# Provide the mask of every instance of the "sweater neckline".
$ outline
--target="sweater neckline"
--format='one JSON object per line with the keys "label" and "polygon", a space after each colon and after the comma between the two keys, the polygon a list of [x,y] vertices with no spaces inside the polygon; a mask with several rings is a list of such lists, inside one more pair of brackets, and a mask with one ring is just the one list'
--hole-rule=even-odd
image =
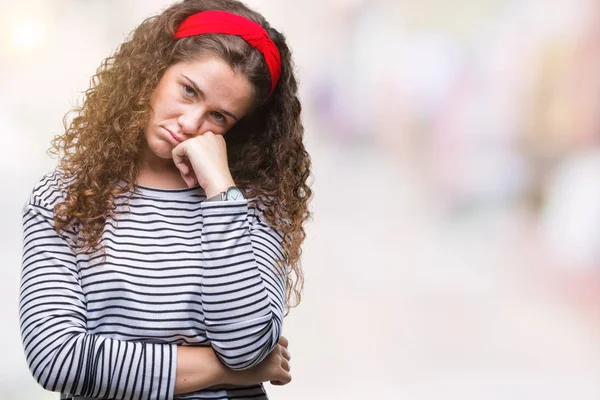
{"label": "sweater neckline", "polygon": [[197,199],[203,199],[206,197],[204,189],[200,186],[189,188],[172,189],[151,187],[134,183],[134,192],[144,197],[149,197],[167,199],[188,199],[192,198]]}

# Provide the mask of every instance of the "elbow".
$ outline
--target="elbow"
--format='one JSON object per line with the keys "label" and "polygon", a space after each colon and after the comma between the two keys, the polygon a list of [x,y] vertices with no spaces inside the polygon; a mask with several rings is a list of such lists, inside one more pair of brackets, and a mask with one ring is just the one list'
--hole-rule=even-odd
{"label": "elbow", "polygon": [[265,359],[272,350],[268,347],[262,347],[246,354],[238,355],[234,357],[228,357],[224,355],[218,355],[223,364],[231,370],[236,371],[246,370],[251,368],[257,365]]}
{"label": "elbow", "polygon": [[61,392],[61,388],[69,385],[69,382],[58,379],[59,380],[50,379],[48,378],[52,378],[52,372],[44,369],[36,372],[30,367],[30,371],[34,379],[40,387],[41,386],[44,390],[55,392]]}
{"label": "elbow", "polygon": [[207,336],[217,356],[223,364],[232,370],[243,370],[251,368],[263,361],[277,345],[281,332],[281,325],[280,321],[270,315],[268,321],[261,321],[255,320],[253,324],[244,323],[245,327],[240,329],[239,324],[220,325],[216,330],[214,325],[210,329],[207,328]]}
{"label": "elbow", "polygon": [[29,370],[33,378],[39,386],[48,391],[57,392],[61,392],[63,388],[72,386],[72,383],[66,377],[58,375],[51,365],[55,365],[56,357],[51,357],[42,364],[35,364],[31,362],[28,362]]}
{"label": "elbow", "polygon": [[256,345],[249,345],[244,349],[236,349],[220,348],[218,349],[213,345],[215,352],[223,364],[231,370],[236,371],[247,370],[261,363],[273,350],[278,340],[268,340],[263,343],[260,343]]}
{"label": "elbow", "polygon": [[31,348],[26,357],[29,370],[33,378],[43,389],[54,392],[59,392],[63,391],[67,388],[73,387],[75,383],[72,374],[68,374],[64,369],[65,364],[69,364],[69,360],[72,356],[73,350],[72,346],[76,345],[74,340],[75,336],[61,343],[43,347],[39,346]]}

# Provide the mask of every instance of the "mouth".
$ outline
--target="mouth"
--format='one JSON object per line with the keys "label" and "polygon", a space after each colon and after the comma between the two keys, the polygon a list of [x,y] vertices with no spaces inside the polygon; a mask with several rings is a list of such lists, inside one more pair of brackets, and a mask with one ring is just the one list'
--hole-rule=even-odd
{"label": "mouth", "polygon": [[169,129],[165,128],[164,128],[167,132],[168,134],[172,139],[174,141],[178,144],[184,141],[181,139],[172,133]]}

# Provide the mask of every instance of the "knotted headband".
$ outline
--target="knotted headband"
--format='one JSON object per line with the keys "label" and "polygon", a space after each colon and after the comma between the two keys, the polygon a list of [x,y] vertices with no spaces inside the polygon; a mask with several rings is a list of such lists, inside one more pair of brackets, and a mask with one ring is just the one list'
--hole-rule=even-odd
{"label": "knotted headband", "polygon": [[263,55],[270,72],[271,80],[271,87],[268,95],[272,93],[276,86],[281,73],[281,65],[280,54],[275,44],[269,37],[265,29],[257,23],[238,15],[232,13],[221,11],[212,10],[197,13],[189,16],[179,26],[174,35],[175,39],[202,34],[226,34],[239,36],[256,49]]}

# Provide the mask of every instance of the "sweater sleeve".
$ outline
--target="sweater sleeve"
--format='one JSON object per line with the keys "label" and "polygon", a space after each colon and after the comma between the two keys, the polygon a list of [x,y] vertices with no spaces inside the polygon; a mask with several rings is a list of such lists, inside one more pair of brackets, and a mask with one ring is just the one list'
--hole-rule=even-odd
{"label": "sweater sleeve", "polygon": [[281,335],[286,289],[286,278],[284,269],[276,261],[283,260],[282,235],[267,224],[260,209],[256,208],[249,209],[247,200],[235,201],[219,201],[203,202],[201,206],[203,221],[202,235],[203,269],[202,300],[207,337],[220,360],[231,369],[238,370],[250,368],[263,360],[276,345]]}
{"label": "sweater sleeve", "polygon": [[21,337],[28,366],[35,380],[45,389],[86,397],[120,399],[173,399],[177,352],[176,345],[121,341],[98,335],[88,334],[86,326],[86,301],[79,278],[76,256],[70,249],[62,233],[58,235],[54,229],[53,208],[40,197],[33,194],[23,208],[23,251],[19,310]]}

